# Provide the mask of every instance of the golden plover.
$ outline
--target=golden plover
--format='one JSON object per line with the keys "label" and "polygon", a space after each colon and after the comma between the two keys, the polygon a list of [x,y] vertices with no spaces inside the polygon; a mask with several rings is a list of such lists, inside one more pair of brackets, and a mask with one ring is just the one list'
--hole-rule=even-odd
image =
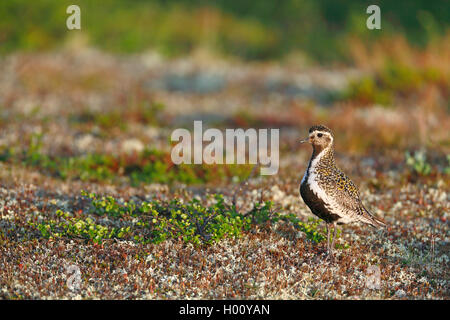
{"label": "golden plover", "polygon": [[[301,143],[308,142],[313,146],[313,152],[311,158],[300,185],[300,193],[305,203],[310,209],[312,213],[325,221],[327,228],[327,250],[329,255],[333,260],[333,252],[337,229],[337,225],[355,222],[363,222],[375,227],[385,227],[386,225],[383,221],[375,217],[365,208],[360,199],[358,190],[354,184],[336,165],[334,158],[334,136],[330,129],[322,125],[315,125],[309,129],[309,137],[301,141]],[[330,246],[330,226],[334,226],[334,235]]]}

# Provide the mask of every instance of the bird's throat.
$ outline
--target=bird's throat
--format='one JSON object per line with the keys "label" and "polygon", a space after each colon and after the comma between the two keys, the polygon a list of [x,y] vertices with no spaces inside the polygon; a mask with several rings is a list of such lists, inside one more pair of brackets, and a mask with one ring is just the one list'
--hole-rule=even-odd
{"label": "bird's throat", "polygon": [[312,160],[318,157],[320,153],[326,149],[326,148],[320,145],[313,145],[313,153],[311,159]]}
{"label": "bird's throat", "polygon": [[334,153],[333,146],[331,145],[325,147],[318,145],[313,145],[313,154],[312,154],[310,162],[312,162],[315,160],[328,162],[330,164],[334,164]]}

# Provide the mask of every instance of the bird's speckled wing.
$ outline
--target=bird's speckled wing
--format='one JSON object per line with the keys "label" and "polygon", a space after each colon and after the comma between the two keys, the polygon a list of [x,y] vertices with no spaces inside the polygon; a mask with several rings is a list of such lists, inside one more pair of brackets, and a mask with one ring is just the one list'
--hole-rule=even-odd
{"label": "bird's speckled wing", "polygon": [[[360,199],[358,190],[354,183],[341,171],[335,167],[329,176],[328,187],[333,186],[328,191],[336,205],[333,209],[334,213],[341,216],[341,222],[359,221],[370,224],[373,226],[385,226],[384,222],[376,218],[365,208]],[[326,188],[325,185],[322,187]]]}
{"label": "bird's speckled wing", "polygon": [[340,170],[335,167],[323,177],[319,183],[323,189],[325,189],[327,194],[334,200],[337,205],[335,213],[351,220],[356,219],[364,214],[364,210],[359,197],[359,193],[357,188],[353,182]]}

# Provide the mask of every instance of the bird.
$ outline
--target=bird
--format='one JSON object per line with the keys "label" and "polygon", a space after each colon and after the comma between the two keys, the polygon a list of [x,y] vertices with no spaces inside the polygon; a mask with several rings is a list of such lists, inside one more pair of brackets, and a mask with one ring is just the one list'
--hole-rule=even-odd
{"label": "bird", "polygon": [[[337,167],[334,156],[334,136],[331,129],[323,125],[314,125],[309,130],[309,136],[299,142],[304,143],[308,142],[312,145],[313,151],[306,170],[301,181],[299,191],[302,198],[313,214],[325,221],[327,232],[327,252],[330,260],[334,260],[333,252],[337,231],[337,225],[359,222],[365,223],[375,228],[386,227],[386,223],[381,219],[376,217],[370,212],[366,208],[361,201],[358,189],[352,181]],[[335,227],[331,245],[330,244],[330,239],[331,227]]]}

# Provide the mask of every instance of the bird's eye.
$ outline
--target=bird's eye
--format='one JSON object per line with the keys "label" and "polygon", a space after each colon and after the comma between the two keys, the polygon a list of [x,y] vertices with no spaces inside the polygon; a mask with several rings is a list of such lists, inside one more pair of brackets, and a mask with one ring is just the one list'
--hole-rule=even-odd
{"label": "bird's eye", "polygon": [[318,133],[317,135],[319,138],[323,136],[323,134],[322,133]]}

